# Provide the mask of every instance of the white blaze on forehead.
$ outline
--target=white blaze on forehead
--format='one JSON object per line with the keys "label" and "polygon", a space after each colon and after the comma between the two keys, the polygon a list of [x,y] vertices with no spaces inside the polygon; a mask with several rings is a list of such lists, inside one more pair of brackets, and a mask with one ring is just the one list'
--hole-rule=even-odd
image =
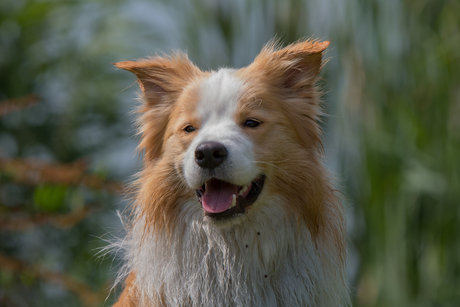
{"label": "white blaze on forehead", "polygon": [[235,121],[235,114],[243,85],[243,82],[234,76],[235,69],[222,69],[213,73],[208,79],[204,80],[200,86],[200,95],[199,102],[197,106],[197,111],[201,120],[201,128],[195,140],[195,146],[204,141],[216,141],[224,144],[236,136],[237,132],[240,131],[238,124]]}
{"label": "white blaze on forehead", "polygon": [[214,123],[217,121],[226,120],[233,120],[235,111],[237,107],[239,95],[241,94],[243,83],[242,81],[234,76],[235,69],[220,69],[219,71],[215,72],[200,85],[200,101],[197,107],[201,118],[202,125],[206,125],[210,121]]}

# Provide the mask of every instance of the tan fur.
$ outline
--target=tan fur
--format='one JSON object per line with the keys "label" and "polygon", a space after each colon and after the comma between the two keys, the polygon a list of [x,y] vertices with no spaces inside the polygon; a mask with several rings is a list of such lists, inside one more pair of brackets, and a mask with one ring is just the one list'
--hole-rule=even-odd
{"label": "tan fur", "polygon": [[126,278],[125,283],[125,288],[123,292],[120,296],[117,303],[112,307],[134,307],[138,306],[138,301],[137,297],[139,294],[137,291],[135,284],[135,278],[136,278],[134,273],[132,273]]}
{"label": "tan fur", "polygon": [[[322,164],[322,133],[319,125],[321,110],[319,92],[314,83],[322,65],[322,56],[329,43],[307,40],[279,49],[274,42],[266,46],[251,65],[239,70],[235,75],[244,82],[244,93],[240,99],[235,121],[241,123],[248,118],[258,118],[264,123],[257,129],[243,130],[253,140],[256,163],[269,179],[264,188],[268,195],[282,195],[286,214],[293,217],[298,225],[306,225],[314,241],[336,253],[333,257],[338,261],[338,270],[343,270],[346,256],[345,237],[345,224],[341,204],[329,179],[329,175]],[[138,78],[145,100],[139,111],[141,140],[139,148],[145,151],[143,168],[135,185],[134,218],[147,220],[144,233],[152,232],[170,234],[174,231],[181,204],[195,197],[195,192],[187,186],[181,168],[181,161],[186,150],[193,140],[194,133],[183,133],[184,124],[191,124],[198,129],[200,125],[200,118],[194,111],[199,99],[196,85],[209,76],[210,72],[203,72],[191,63],[184,54],[178,53],[170,57],[157,57],[141,61],[115,63],[117,67],[133,72]],[[127,279],[125,289],[115,307],[133,307],[141,295],[136,289],[135,275],[131,273]],[[265,204],[257,203],[245,214],[257,214],[258,207]]]}
{"label": "tan fur", "polygon": [[174,218],[178,213],[178,208],[180,201],[190,196],[182,180],[177,176],[179,171],[172,157],[185,149],[186,143],[172,148],[170,154],[160,160],[165,149],[165,143],[173,132],[171,130],[174,123],[169,122],[174,109],[180,109],[186,107],[177,105],[177,100],[185,87],[194,81],[207,75],[191,63],[185,54],[177,53],[169,57],[156,57],[135,62],[129,61],[115,63],[116,67],[130,71],[136,75],[143,94],[144,103],[139,108],[139,128],[141,139],[138,149],[144,152],[144,168],[140,174],[139,179],[133,183],[136,194],[135,203],[142,207],[140,216],[146,216],[152,222],[148,225],[158,229],[163,227],[170,229],[170,224],[174,222]]}
{"label": "tan fur", "polygon": [[181,53],[177,53],[169,57],[156,57],[138,61],[128,61],[115,63],[116,67],[130,71],[136,75],[145,101],[139,110],[140,116],[139,121],[140,125],[141,141],[139,145],[139,150],[145,150],[146,161],[152,161],[158,158],[162,153],[164,148],[163,141],[167,124],[176,101],[183,90],[183,88],[198,78],[203,78],[206,74],[201,71],[189,61],[186,55]]}
{"label": "tan fur", "polygon": [[[269,116],[270,126],[264,124],[262,132],[255,136],[257,159],[267,163],[260,166],[268,176],[275,179],[269,188],[277,194],[284,195],[291,210],[297,218],[302,219],[309,228],[313,236],[322,235],[325,241],[338,246],[345,257],[344,223],[341,205],[328,178],[328,174],[321,162],[322,144],[322,132],[318,123],[322,114],[319,98],[319,92],[312,81],[320,71],[322,52],[328,47],[329,42],[306,41],[280,50],[273,44],[266,46],[250,66],[242,69],[237,74],[247,82],[246,97],[242,97],[239,118],[251,117],[251,109],[257,119]],[[284,85],[288,78],[290,85]],[[289,182],[283,179],[289,177]],[[300,191],[298,187],[304,187]]]}

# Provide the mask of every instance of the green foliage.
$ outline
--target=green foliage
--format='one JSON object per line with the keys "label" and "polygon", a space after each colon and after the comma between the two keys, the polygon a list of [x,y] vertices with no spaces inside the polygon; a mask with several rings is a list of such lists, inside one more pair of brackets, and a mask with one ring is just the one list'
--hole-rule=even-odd
{"label": "green foliage", "polygon": [[68,186],[59,185],[55,185],[43,184],[35,188],[34,193],[34,204],[35,208],[39,211],[50,212],[57,212],[63,207],[66,194],[68,190]]}
{"label": "green foliage", "polygon": [[[129,117],[122,113],[115,93],[120,90],[111,62],[115,61],[108,50],[118,53],[113,45],[118,43],[105,39],[110,31],[115,30],[108,25],[112,20],[104,17],[119,8],[121,1],[76,1],[30,0],[26,1],[6,0],[0,2],[0,101],[24,97],[34,93],[40,97],[39,103],[28,108],[12,112],[0,117],[0,163],[9,159],[21,161],[31,158],[31,165],[39,159],[60,166],[84,157],[92,162],[96,151],[112,146],[127,134],[131,137]],[[36,170],[28,170],[24,176],[16,176],[21,169],[20,165],[15,168],[0,171],[0,259],[0,306],[79,306],[88,305],[89,297],[98,293],[97,300],[101,305],[108,296],[108,287],[113,278],[114,271],[110,269],[111,259],[98,263],[96,252],[107,243],[97,238],[107,233],[101,220],[117,220],[110,207],[120,200],[103,190],[105,179],[95,177],[87,178],[95,184],[91,189],[66,183],[33,182],[38,175]],[[84,282],[91,291],[84,288],[79,292],[63,283],[59,278],[69,278],[73,282]],[[70,165],[61,172],[72,172],[74,165]],[[103,178],[114,179],[113,173],[105,173]],[[107,166],[101,163],[93,167],[102,170]]]}
{"label": "green foliage", "polygon": [[[460,88],[460,62],[458,56],[460,45],[458,30],[460,26],[458,15],[460,8],[459,3],[447,1],[422,5],[406,1],[402,7],[402,28],[408,31],[403,40],[405,47],[400,55],[363,68],[367,77],[364,84],[363,112],[369,116],[362,121],[363,137],[362,141],[364,166],[360,175],[361,193],[354,197],[355,203],[362,209],[365,222],[361,239],[355,241],[361,250],[363,262],[369,267],[361,273],[375,280],[377,292],[373,303],[360,305],[388,306],[394,304],[419,306],[450,305],[458,302],[460,285],[460,260],[456,256],[460,247],[457,235],[460,231],[460,219],[458,208],[460,196],[460,169],[458,161],[460,150],[460,135],[456,127],[460,113],[458,108]],[[377,37],[384,39],[386,29],[377,27]],[[387,48],[382,41],[381,50],[384,55]],[[374,17],[377,23],[379,16],[377,12]]]}

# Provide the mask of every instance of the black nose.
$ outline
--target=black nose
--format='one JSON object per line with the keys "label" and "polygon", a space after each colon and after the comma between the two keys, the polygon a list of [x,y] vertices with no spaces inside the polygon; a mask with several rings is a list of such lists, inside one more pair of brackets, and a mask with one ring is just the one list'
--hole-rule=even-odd
{"label": "black nose", "polygon": [[209,169],[213,169],[217,167],[224,161],[227,156],[227,151],[224,145],[220,143],[212,141],[204,142],[198,145],[195,151],[195,160],[198,165],[203,168]]}

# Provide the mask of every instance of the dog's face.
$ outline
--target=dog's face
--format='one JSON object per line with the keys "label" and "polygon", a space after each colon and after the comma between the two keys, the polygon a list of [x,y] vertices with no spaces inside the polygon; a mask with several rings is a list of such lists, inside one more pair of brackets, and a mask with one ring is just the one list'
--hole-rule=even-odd
{"label": "dog's face", "polygon": [[[314,187],[314,175],[320,144],[320,131],[317,121],[320,109],[314,83],[321,66],[322,53],[329,44],[306,41],[278,50],[272,45],[265,48],[251,65],[240,70],[223,69],[213,72],[202,72],[183,55],[179,54],[169,58],[155,58],[134,62],[119,62],[116,66],[128,70],[137,75],[144,97],[144,103],[141,110],[141,148],[145,150],[145,168],[152,170],[148,175],[144,171],[144,176],[156,176],[170,183],[169,187],[154,180],[143,189],[177,189],[172,195],[176,203],[170,205],[180,211],[180,203],[195,203],[200,206],[207,219],[221,225],[231,225],[246,215],[254,212],[271,198],[281,195],[299,194],[297,183],[308,177]],[[156,203],[150,210],[159,210],[166,214],[176,214],[166,208],[162,210],[157,208],[169,205],[164,203]],[[158,198],[158,193],[145,192],[147,198]]]}
{"label": "dog's face", "polygon": [[[195,191],[206,215],[216,220],[221,220],[235,217],[239,214],[244,214],[246,208],[255,202],[263,188],[264,176],[256,161],[254,138],[256,132],[263,133],[263,119],[257,114],[239,114],[243,108],[240,104],[245,83],[235,75],[235,71],[227,69],[221,69],[189,89],[193,94],[184,91],[184,101],[179,100],[177,114],[173,114],[172,118],[177,118],[180,122],[175,128],[177,136],[184,145],[182,148],[184,152],[176,161],[189,187]],[[167,141],[177,142],[172,138]]]}

